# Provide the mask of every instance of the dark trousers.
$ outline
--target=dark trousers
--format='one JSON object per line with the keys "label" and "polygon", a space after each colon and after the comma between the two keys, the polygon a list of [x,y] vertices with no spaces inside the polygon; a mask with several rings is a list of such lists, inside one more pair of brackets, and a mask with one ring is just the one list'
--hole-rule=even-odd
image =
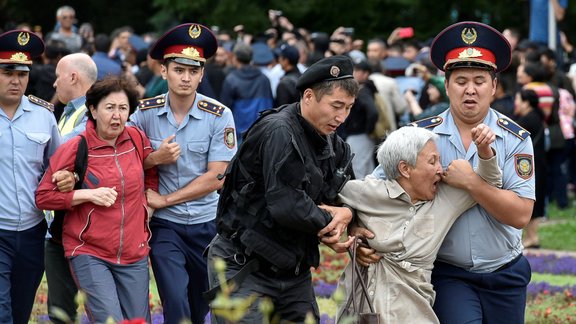
{"label": "dark trousers", "polygon": [[476,323],[505,324],[523,324],[524,320],[526,301],[526,289],[531,277],[531,269],[527,259],[522,255],[503,268],[491,273],[472,273],[461,268],[437,261],[432,272],[432,283],[436,292],[436,298],[433,308],[441,323],[446,324]]}
{"label": "dark trousers", "polygon": [[30,229],[18,232],[14,231],[0,230],[0,323],[28,324],[35,298],[36,292],[41,281],[44,270],[44,244],[47,227],[46,222],[42,222]]}
{"label": "dark trousers", "polygon": [[[74,300],[78,290],[71,274],[69,263],[65,256],[63,245],[55,242],[50,239],[45,243],[45,257],[46,277],[48,288],[48,302],[47,300],[49,314],[52,314],[52,308],[58,308],[66,313],[73,323],[77,316],[77,304]],[[50,315],[51,321],[55,323],[66,323],[56,318]]]}
{"label": "dark trousers", "polygon": [[150,254],[152,267],[158,290],[162,302],[165,324],[177,324],[186,319],[190,319],[195,324],[203,323],[208,310],[208,303],[202,298],[202,293],[208,290],[207,264],[203,253],[206,248],[216,233],[215,222],[211,221],[203,224],[187,225],[178,224],[161,219],[152,218],[150,225],[152,232],[152,237],[150,242],[151,250]]}
{"label": "dark trousers", "polygon": [[[312,314],[316,321],[319,322],[319,311],[314,292],[309,268],[301,269],[300,274],[280,275],[272,273],[267,266],[261,266],[259,270],[247,274],[242,282],[236,284],[236,288],[231,295],[232,298],[246,298],[255,295],[256,299],[251,305],[247,312],[239,323],[265,323],[262,312],[259,308],[264,298],[271,300],[274,305],[272,317],[279,319],[281,323],[286,322],[303,323],[308,313]],[[214,258],[220,258],[226,261],[226,276],[227,280],[235,276],[246,264],[247,258],[241,253],[241,249],[233,244],[230,240],[217,236],[210,245],[208,256],[210,287],[214,288],[220,285],[218,274],[214,268]],[[222,324],[230,322],[224,318],[216,316],[212,310],[212,323]]]}

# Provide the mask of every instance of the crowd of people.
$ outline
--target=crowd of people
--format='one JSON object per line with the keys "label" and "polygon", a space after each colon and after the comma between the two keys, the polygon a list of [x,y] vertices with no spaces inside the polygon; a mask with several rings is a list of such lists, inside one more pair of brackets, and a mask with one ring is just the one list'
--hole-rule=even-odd
{"label": "crowd of people", "polygon": [[[166,323],[178,323],[184,319],[202,323],[222,282],[212,262],[220,257],[226,261],[226,278],[236,282],[235,296],[256,295],[271,298],[280,319],[301,322],[310,313],[319,319],[309,268],[319,266],[319,242],[341,253],[360,237],[367,238],[368,246],[358,249],[358,263],[371,269],[371,288],[382,294],[374,300],[384,319],[419,318],[427,322],[499,321],[504,312],[506,322],[522,323],[530,271],[521,249],[539,246],[538,227],[552,201],[560,208],[568,208],[570,191],[576,186],[575,116],[576,58],[565,34],[558,32],[559,50],[551,50],[542,35],[533,31],[525,39],[512,27],[499,31],[482,23],[464,22],[452,24],[431,40],[420,40],[412,27],[398,27],[386,38],[356,39],[353,28],[339,27],[330,34],[299,28],[277,10],[269,10],[270,29],[252,34],[239,24],[231,31],[187,22],[164,32],[137,35],[129,25],[118,28],[109,35],[95,31],[88,22],[78,26],[72,6],[58,8],[55,29],[43,36],[23,24],[0,35],[0,142],[11,148],[0,158],[6,203],[0,205],[0,273],[0,285],[11,289],[0,291],[0,323],[27,323],[41,275],[46,271],[49,310],[60,308],[72,322],[78,317],[75,296],[79,289],[87,293],[87,316],[95,324],[139,317],[149,321],[148,284],[151,275],[155,276]],[[245,317],[246,323],[261,320],[258,298]],[[567,1],[553,0],[556,20],[562,21]],[[415,313],[393,308],[399,303],[415,303]],[[350,288],[350,270],[342,276],[342,286]],[[392,291],[397,288],[408,293],[394,300]],[[227,320],[212,312],[214,323]],[[479,279],[487,274],[492,278],[488,285]],[[470,301],[453,310],[455,301]],[[66,322],[50,313],[54,323]]]}

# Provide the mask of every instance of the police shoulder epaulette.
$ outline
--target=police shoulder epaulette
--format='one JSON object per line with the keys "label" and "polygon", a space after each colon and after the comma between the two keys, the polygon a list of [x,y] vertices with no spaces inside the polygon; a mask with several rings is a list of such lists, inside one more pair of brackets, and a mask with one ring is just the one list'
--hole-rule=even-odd
{"label": "police shoulder epaulette", "polygon": [[164,94],[157,96],[140,100],[139,102],[138,109],[141,110],[147,110],[147,109],[163,107],[165,104],[165,94]]}
{"label": "police shoulder epaulette", "polygon": [[54,112],[54,105],[49,102],[46,101],[33,95],[28,95],[28,100],[33,103],[37,105],[41,106],[47,109],[52,112]]}
{"label": "police shoulder epaulette", "polygon": [[433,116],[428,118],[427,118],[416,121],[409,124],[407,125],[411,126],[423,128],[429,128],[434,127],[441,124],[443,122],[443,118],[438,116]]}
{"label": "police shoulder epaulette", "polygon": [[223,110],[224,112],[224,107],[208,101],[206,100],[200,100],[197,105],[199,109],[215,115],[219,117],[222,116]]}
{"label": "police shoulder epaulette", "polygon": [[507,130],[522,140],[524,140],[530,136],[530,132],[526,130],[511,120],[507,118],[499,118],[497,122],[498,125],[503,128]]}

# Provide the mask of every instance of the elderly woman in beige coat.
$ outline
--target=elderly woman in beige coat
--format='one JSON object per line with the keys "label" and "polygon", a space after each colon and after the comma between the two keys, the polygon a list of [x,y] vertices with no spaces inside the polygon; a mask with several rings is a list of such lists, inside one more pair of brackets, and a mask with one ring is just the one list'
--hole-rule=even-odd
{"label": "elderly woman in beige coat", "polygon": [[[431,269],[443,239],[458,216],[477,203],[469,193],[471,188],[482,186],[484,181],[494,186],[501,186],[502,178],[491,143],[495,140],[495,135],[487,125],[480,124],[472,130],[472,137],[476,145],[480,160],[476,173],[468,161],[455,159],[446,170],[442,170],[439,153],[435,143],[437,135],[429,130],[413,127],[403,127],[392,133],[380,147],[376,157],[388,176],[387,181],[369,175],[363,180],[352,180],[346,184],[340,194],[341,201],[356,210],[359,223],[375,234],[374,238],[368,240],[368,244],[383,258],[377,263],[371,264],[367,270],[367,290],[376,310],[384,323],[439,323],[432,309],[435,295],[431,282]],[[351,272],[354,268],[349,264],[342,275],[340,286],[346,290],[347,295],[351,288]],[[339,314],[343,313],[346,301],[339,308]],[[359,285],[355,295],[361,296]],[[364,312],[370,312],[365,302]]]}

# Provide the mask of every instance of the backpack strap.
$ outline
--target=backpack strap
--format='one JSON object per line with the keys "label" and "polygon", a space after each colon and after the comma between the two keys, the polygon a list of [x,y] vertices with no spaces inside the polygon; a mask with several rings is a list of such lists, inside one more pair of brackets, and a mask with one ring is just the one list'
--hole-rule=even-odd
{"label": "backpack strap", "polygon": [[79,135],[81,139],[80,138],[74,164],[74,172],[78,174],[79,179],[74,186],[74,190],[81,189],[85,176],[87,167],[88,159],[88,148],[86,139],[83,135]]}
{"label": "backpack strap", "polygon": [[[129,126],[127,126],[126,129],[130,137],[130,138],[134,145],[141,160],[144,161],[144,145],[143,141],[144,141],[143,137],[141,133],[137,128]],[[141,139],[136,141],[135,142],[134,137]]]}

